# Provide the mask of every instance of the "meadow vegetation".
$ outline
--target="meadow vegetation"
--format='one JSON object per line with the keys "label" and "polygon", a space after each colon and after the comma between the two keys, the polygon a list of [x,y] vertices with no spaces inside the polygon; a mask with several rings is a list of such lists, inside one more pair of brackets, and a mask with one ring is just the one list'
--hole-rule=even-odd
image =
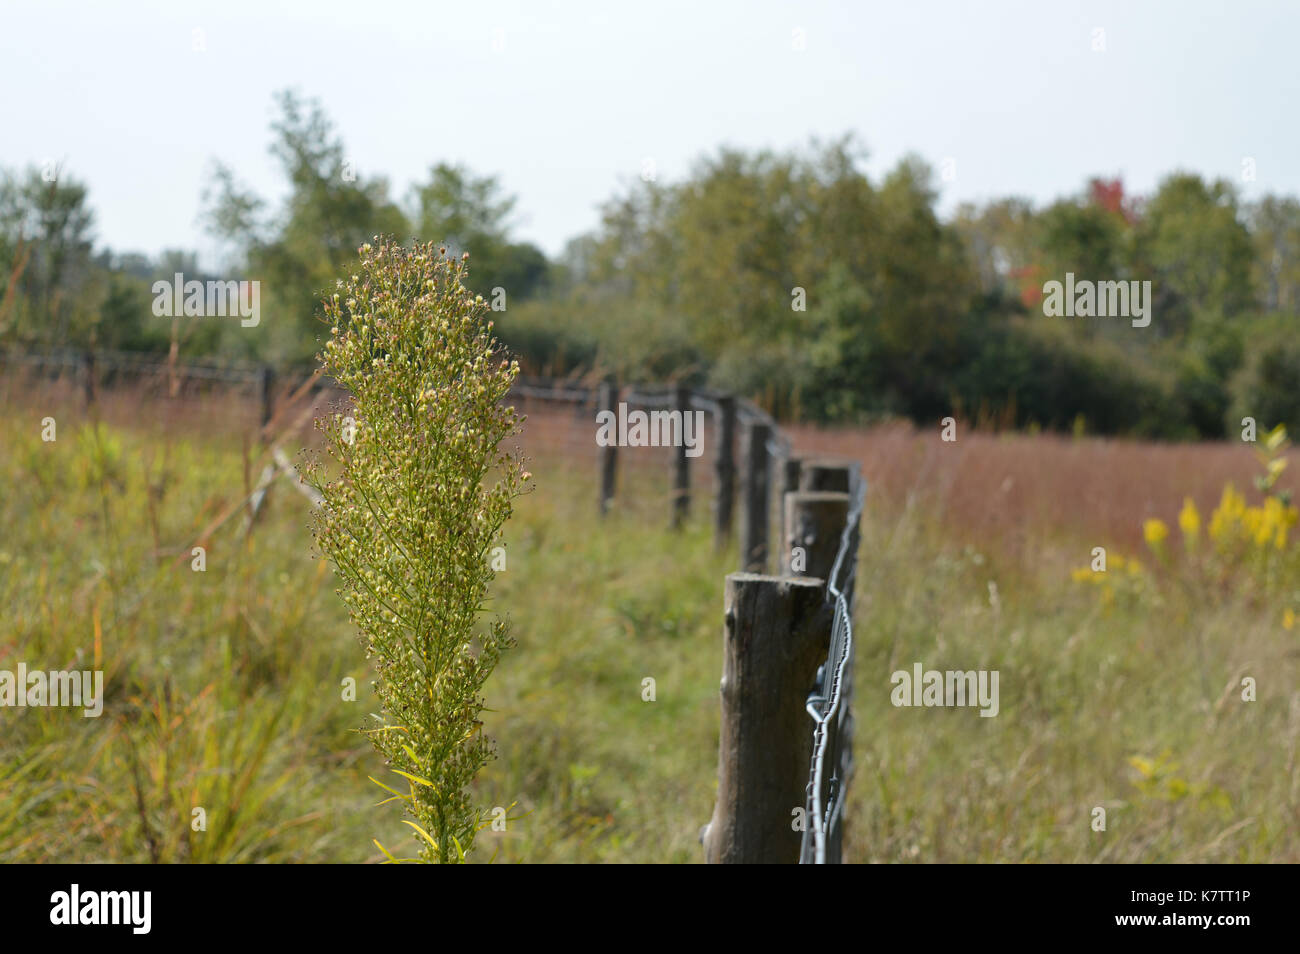
{"label": "meadow vegetation", "polygon": [[[1257,467],[1246,451],[1233,457],[1241,496],[1199,504],[1199,550],[1186,551],[1185,497],[1205,493],[1182,458],[1163,458],[1138,444],[972,435],[966,448],[911,433],[917,455],[862,453],[871,488],[864,520],[857,606],[856,775],[849,795],[846,861],[1300,861],[1300,666],[1293,613],[1300,580],[1293,534],[1258,564],[1253,537],[1219,550],[1212,531],[1217,508],[1223,541],[1270,505],[1248,478]],[[3,420],[2,498],[0,664],[106,670],[103,718],[55,708],[10,711],[0,743],[0,860],[9,861],[383,861],[372,839],[404,855],[420,848],[396,806],[374,809],[383,765],[361,733],[379,704],[328,566],[310,554],[310,503],[280,482],[250,530],[241,511],[210,536],[205,572],[191,570],[190,546],[215,516],[247,495],[246,442],[236,429],[166,427],[140,412],[97,421],[77,407],[10,391]],[[573,426],[572,416],[533,412],[522,438],[541,491],[520,498],[506,532],[506,568],[495,576],[489,608],[509,615],[517,642],[486,687],[485,729],[499,748],[470,790],[478,809],[512,806],[506,831],[483,830],[470,861],[699,861],[698,829],[709,817],[715,785],[723,580],[736,558],[714,550],[702,499],[683,533],[668,531],[667,475],[656,467],[626,467],[615,512],[598,524],[593,467],[534,435]],[[972,709],[893,708],[888,675],[918,662],[932,669],[999,669],[1000,715],[984,720]],[[1089,534],[1078,483],[1112,466],[1116,456],[1143,460],[1141,475],[1161,498],[1155,514],[1139,495],[1092,525],[1132,526],[1130,535]],[[959,468],[1059,500],[1059,519],[1039,518],[1032,494],[963,496]],[[1071,573],[1089,565],[1092,545],[1107,546],[1114,594]],[[1144,540],[1143,523],[1164,520],[1163,558]],[[991,536],[980,514],[992,509],[1020,532]],[[1218,460],[1222,446],[1184,447],[1189,459]],[[57,418],[58,441],[40,441],[40,419]],[[1091,830],[1094,808],[1106,808],[1107,831]],[[344,678],[357,680],[356,702],[342,700]],[[1256,680],[1256,701],[1242,701],[1244,677]],[[644,678],[656,679],[656,701],[642,701]],[[818,447],[817,434],[801,433],[796,447]],[[193,830],[195,807],[205,811],[206,831]],[[860,442],[904,439],[865,431]]]}

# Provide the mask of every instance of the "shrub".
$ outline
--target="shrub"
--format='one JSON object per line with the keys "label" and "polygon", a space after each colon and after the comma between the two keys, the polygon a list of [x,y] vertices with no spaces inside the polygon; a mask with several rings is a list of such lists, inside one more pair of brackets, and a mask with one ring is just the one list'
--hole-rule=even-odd
{"label": "shrub", "polygon": [[1281,424],[1293,431],[1300,431],[1300,391],[1296,388],[1300,379],[1300,345],[1291,340],[1292,331],[1288,329],[1266,336],[1264,341],[1254,344],[1246,366],[1236,382],[1236,401],[1228,422],[1229,434],[1240,429],[1240,420],[1247,415],[1255,418],[1260,427],[1272,427]]}

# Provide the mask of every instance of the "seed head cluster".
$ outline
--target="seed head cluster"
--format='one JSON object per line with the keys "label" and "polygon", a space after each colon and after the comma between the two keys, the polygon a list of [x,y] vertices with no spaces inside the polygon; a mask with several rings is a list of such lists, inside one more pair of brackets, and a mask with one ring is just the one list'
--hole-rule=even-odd
{"label": "seed head cluster", "polygon": [[445,862],[463,859],[486,816],[472,804],[468,785],[493,754],[492,742],[482,734],[483,685],[511,640],[507,621],[499,618],[481,623],[493,577],[490,555],[529,477],[518,455],[501,450],[502,441],[518,432],[520,420],[506,398],[519,366],[503,358],[484,302],[464,287],[468,264],[431,244],[409,248],[378,238],[361,248],[359,263],[324,304],[330,335],[319,358],[324,368],[352,397],[352,406],[318,420],[332,462],[317,460],[307,472],[324,497],[314,529],[318,548],[335,565],[341,595],[377,675],[375,689],[382,706],[381,724],[365,730],[410,793],[395,792],[415,819],[425,861]]}

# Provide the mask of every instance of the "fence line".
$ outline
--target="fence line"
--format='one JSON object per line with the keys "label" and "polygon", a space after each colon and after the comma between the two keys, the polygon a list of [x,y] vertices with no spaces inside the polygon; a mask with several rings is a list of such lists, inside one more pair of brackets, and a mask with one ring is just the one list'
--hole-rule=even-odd
{"label": "fence line", "polygon": [[266,365],[246,362],[204,363],[172,363],[152,353],[105,350],[87,351],[62,349],[47,352],[17,351],[0,352],[0,361],[12,365],[67,367],[77,369],[83,368],[89,363],[98,370],[127,371],[161,374],[174,373],[180,376],[225,381],[231,383],[251,383],[256,381]]}

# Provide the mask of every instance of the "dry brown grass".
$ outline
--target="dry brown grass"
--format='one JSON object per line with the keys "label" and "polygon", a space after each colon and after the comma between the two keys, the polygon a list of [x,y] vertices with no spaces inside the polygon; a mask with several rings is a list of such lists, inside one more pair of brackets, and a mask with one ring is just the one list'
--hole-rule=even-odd
{"label": "dry brown grass", "polygon": [[[1212,511],[1228,481],[1253,498],[1252,478],[1260,469],[1249,444],[1237,443],[1156,444],[1128,440],[970,431],[961,427],[957,442],[944,443],[935,429],[920,431],[904,421],[864,429],[787,426],[796,453],[857,459],[869,483],[872,511],[890,517],[915,509],[942,526],[955,542],[971,542],[1017,561],[1036,559],[1046,542],[1071,548],[1107,545],[1132,553],[1142,548],[1141,522],[1154,516],[1172,524],[1185,496],[1190,496],[1204,515]],[[254,394],[234,391],[163,398],[157,382],[137,382],[131,386],[100,389],[95,414],[107,423],[136,426],[144,423],[162,433],[257,436],[259,405]],[[564,460],[595,473],[599,460],[591,408],[522,397],[516,407],[528,419],[520,441],[528,456]],[[48,407],[79,418],[87,415],[78,383],[69,376],[52,382],[25,375],[5,375],[0,392],[7,406]],[[637,475],[638,494],[669,496],[668,475],[674,453],[667,448],[640,448],[619,453],[620,476]],[[702,514],[715,487],[711,421],[705,436],[705,454],[692,462],[692,488]],[[302,423],[291,437],[308,446],[316,442],[310,419]],[[339,396],[330,391],[310,402],[322,413]],[[1295,490],[1300,484],[1293,471],[1282,484]]]}
{"label": "dry brown grass", "polygon": [[1084,545],[1116,545],[1133,552],[1142,546],[1142,521],[1155,516],[1172,525],[1185,497],[1190,496],[1204,515],[1212,510],[1229,480],[1253,499],[1253,476],[1261,470],[1249,445],[1238,443],[1157,444],[1115,439],[958,432],[957,442],[943,443],[937,431],[919,431],[906,423],[866,429],[791,428],[793,442],[800,452],[848,457],[859,461],[869,485],[873,509],[886,514],[917,507],[944,524],[956,538],[999,550],[1015,559],[1033,558],[1043,540],[1052,539]]}

